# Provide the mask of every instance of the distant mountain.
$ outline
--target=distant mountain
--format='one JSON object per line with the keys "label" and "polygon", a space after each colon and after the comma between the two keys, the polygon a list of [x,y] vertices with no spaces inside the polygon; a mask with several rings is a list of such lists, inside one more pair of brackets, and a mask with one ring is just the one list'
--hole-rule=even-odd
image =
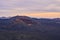
{"label": "distant mountain", "polygon": [[[17,31],[19,28],[22,29],[19,27],[25,26],[23,27],[27,26],[25,27],[38,30],[42,31],[40,30],[48,31],[57,30],[55,31],[60,31],[59,27],[60,29],[60,19],[55,18],[57,19],[51,19],[39,18],[41,19],[27,17],[28,16],[15,16],[13,17],[12,17],[8,19],[0,19],[0,26],[4,28],[5,25],[7,29],[7,27],[8,25],[8,28],[15,29],[12,27],[16,27]],[[19,25],[19,26],[18,27],[18,25]],[[11,27],[9,27],[9,26],[10,26]],[[18,29],[17,30],[17,28],[18,28]]]}
{"label": "distant mountain", "polygon": [[9,19],[17,21],[22,21],[28,24],[33,24],[35,22],[32,18],[25,16],[16,16]]}
{"label": "distant mountain", "polygon": [[[10,18],[0,18],[0,32],[9,32],[9,33],[14,32],[15,33],[15,32],[18,32],[17,34],[19,33],[21,33],[21,32],[25,34],[28,34],[31,35],[31,32],[33,35],[37,35],[38,37],[37,39],[39,39],[40,40],[40,38],[39,37],[41,36],[42,38],[41,39],[42,40],[42,39],[44,40],[45,39],[45,40],[50,40],[51,39],[51,40],[57,40],[58,39],[58,40],[60,40],[59,36],[60,37],[60,18],[56,18],[56,19],[45,19],[45,18],[40,18],[40,19],[37,19],[37,18],[31,18],[31,17],[27,17],[27,16],[14,16],[14,17],[10,17]],[[48,39],[47,39],[47,36],[48,36]],[[34,38],[36,38],[33,36]],[[55,39],[56,37],[57,39]],[[45,37],[42,37],[45,36]],[[41,35],[39,36],[39,35]],[[30,34],[29,33],[30,33]],[[19,34],[20,35],[20,34]],[[51,37],[51,38],[50,37]],[[54,37],[54,38],[53,38]],[[58,37],[58,38],[57,38]],[[44,38],[44,39],[43,39]],[[45,39],[46,38],[46,39]],[[20,39],[19,39],[20,40]],[[25,40],[25,39],[24,40]]]}

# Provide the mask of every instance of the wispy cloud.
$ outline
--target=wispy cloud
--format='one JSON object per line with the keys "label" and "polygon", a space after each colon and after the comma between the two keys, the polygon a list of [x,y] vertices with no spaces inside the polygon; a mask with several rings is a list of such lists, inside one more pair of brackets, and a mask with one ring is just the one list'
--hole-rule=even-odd
{"label": "wispy cloud", "polygon": [[13,13],[18,12],[16,13],[20,12],[18,13],[22,12],[20,13],[25,12],[60,12],[60,0],[0,0],[0,14],[3,13]]}
{"label": "wispy cloud", "polygon": [[50,10],[59,10],[60,12],[60,0],[0,0],[0,9],[12,9],[20,7],[18,8],[24,8],[30,10],[40,10],[38,9],[43,10],[47,10],[45,9]]}

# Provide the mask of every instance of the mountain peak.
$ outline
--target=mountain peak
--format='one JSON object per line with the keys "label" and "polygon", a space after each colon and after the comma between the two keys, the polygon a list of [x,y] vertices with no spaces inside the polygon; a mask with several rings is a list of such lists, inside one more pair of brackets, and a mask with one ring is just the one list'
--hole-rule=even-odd
{"label": "mountain peak", "polygon": [[10,18],[12,21],[19,22],[23,22],[29,25],[37,23],[38,22],[36,22],[33,20],[31,20],[33,19],[27,16],[15,16]]}
{"label": "mountain peak", "polygon": [[11,18],[15,18],[22,19],[20,18],[24,19],[27,19],[31,17],[25,16],[15,16]]}

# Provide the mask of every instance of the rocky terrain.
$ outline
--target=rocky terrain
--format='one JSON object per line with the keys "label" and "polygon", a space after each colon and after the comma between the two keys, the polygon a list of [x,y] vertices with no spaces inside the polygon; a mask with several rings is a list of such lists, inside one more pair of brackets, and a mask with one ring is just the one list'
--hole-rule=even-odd
{"label": "rocky terrain", "polygon": [[41,18],[37,19],[39,18],[33,18],[25,16],[13,16],[15,17],[6,18],[4,17],[0,18],[0,40],[60,40],[60,18],[51,19],[43,18]]}

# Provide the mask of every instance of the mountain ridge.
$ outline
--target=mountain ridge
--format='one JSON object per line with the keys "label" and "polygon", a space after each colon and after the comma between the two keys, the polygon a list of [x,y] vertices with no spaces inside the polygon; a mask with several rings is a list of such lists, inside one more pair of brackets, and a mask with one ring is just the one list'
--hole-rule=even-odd
{"label": "mountain ridge", "polygon": [[[36,18],[32,18],[27,16],[13,16],[15,17],[11,17],[7,19],[3,18],[5,19],[0,19],[0,39],[2,40],[7,40],[5,39],[9,40],[51,40],[49,39],[54,40],[60,40],[60,19],[49,19],[41,18],[43,19],[39,18],[41,19]],[[1,37],[2,37],[2,38],[1,39]],[[9,37],[9,38],[8,39],[8,37]],[[4,39],[3,39],[3,38],[4,38]]]}

